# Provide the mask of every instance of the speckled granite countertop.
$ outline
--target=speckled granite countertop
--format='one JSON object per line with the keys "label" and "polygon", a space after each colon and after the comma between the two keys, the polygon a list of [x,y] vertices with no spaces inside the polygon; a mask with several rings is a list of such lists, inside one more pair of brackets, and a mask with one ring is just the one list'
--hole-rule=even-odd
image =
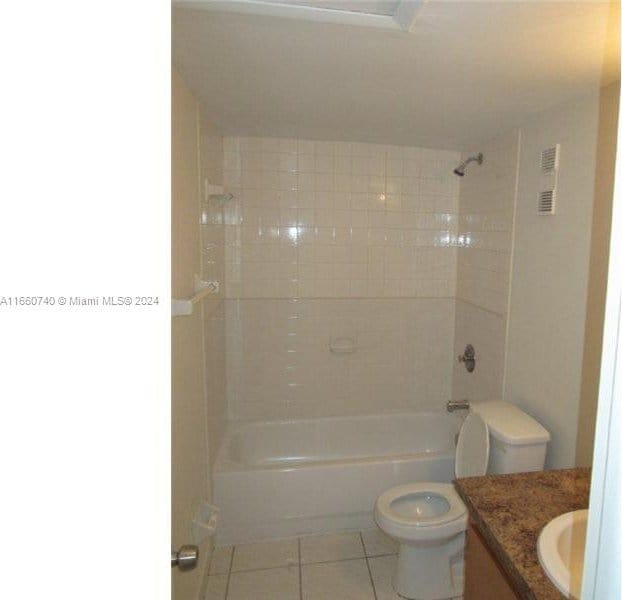
{"label": "speckled granite countertop", "polygon": [[536,600],[559,600],[563,598],[547,577],[539,564],[537,554],[537,540],[541,530],[550,520],[563,513],[586,508],[588,504],[591,470],[584,468],[465,478],[456,480],[455,484],[458,492],[468,507],[471,519],[500,563],[521,598]]}

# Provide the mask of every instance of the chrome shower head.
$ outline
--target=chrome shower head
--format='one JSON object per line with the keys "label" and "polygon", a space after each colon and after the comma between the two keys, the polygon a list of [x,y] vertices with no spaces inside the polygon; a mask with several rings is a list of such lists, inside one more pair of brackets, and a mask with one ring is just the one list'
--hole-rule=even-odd
{"label": "chrome shower head", "polygon": [[223,193],[217,194],[219,193],[215,194],[209,194],[208,200],[211,200],[223,203],[231,200],[234,198],[233,194],[229,193]]}
{"label": "chrome shower head", "polygon": [[465,170],[468,164],[472,162],[477,162],[480,166],[483,162],[483,154],[479,153],[478,155],[469,157],[464,161],[457,167],[452,171],[457,175],[461,177],[465,176]]}

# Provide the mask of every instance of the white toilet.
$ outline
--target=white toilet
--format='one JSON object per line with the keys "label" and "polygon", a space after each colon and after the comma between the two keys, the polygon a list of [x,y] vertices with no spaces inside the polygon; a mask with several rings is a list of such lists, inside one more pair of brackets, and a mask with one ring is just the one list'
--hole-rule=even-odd
{"label": "white toilet", "polygon": [[[464,539],[468,517],[466,507],[450,483],[423,482],[397,486],[386,491],[376,500],[374,516],[379,528],[400,542],[397,568],[393,578],[393,585],[397,593],[404,598],[418,600],[443,600],[463,595]],[[534,419],[509,403],[497,401],[473,404],[460,430],[456,451],[455,473],[458,478],[471,476],[542,470],[550,434]]]}

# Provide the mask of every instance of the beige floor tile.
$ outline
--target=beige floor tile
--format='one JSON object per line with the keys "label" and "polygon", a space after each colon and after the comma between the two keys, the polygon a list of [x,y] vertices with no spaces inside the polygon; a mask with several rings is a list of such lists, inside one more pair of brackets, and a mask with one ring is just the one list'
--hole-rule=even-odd
{"label": "beige floor tile", "polygon": [[225,600],[226,589],[227,583],[228,575],[214,575],[208,577],[205,600]]}
{"label": "beige floor tile", "polygon": [[279,567],[298,564],[298,543],[297,539],[286,539],[284,540],[275,540],[239,545],[236,546],[233,560],[232,572],[259,569]]}
{"label": "beige floor tile", "polygon": [[230,579],[227,600],[299,600],[299,567],[293,567],[258,570],[232,573]]}
{"label": "beige floor tile", "polygon": [[301,538],[301,560],[303,564],[307,563],[327,562],[345,559],[363,557],[365,556],[359,533],[349,533],[345,533],[309,536]]}
{"label": "beige floor tile", "polygon": [[347,560],[331,563],[302,565],[302,600],[375,600],[366,562],[363,558],[358,560]]}
{"label": "beige floor tile", "polygon": [[363,531],[362,534],[365,550],[367,556],[376,556],[388,554],[395,554],[398,550],[398,545],[396,541],[377,528],[369,530]]}
{"label": "beige floor tile", "polygon": [[399,600],[400,598],[393,589],[392,584],[392,579],[397,563],[397,556],[394,555],[372,558],[368,558],[377,597],[377,600]]}
{"label": "beige floor tile", "polygon": [[228,546],[226,547],[219,547],[215,548],[211,560],[209,573],[210,575],[227,574],[230,568],[232,547]]}
{"label": "beige floor tile", "polygon": [[[401,600],[401,597],[395,592],[392,584],[392,580],[397,564],[397,555],[390,555],[381,557],[369,558],[369,564],[376,592],[377,600]],[[452,600],[462,600],[462,597],[457,597]]]}

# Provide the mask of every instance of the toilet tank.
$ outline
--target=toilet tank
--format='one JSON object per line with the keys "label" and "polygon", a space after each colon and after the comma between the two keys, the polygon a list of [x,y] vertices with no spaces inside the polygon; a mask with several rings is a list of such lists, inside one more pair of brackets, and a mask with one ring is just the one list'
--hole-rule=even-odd
{"label": "toilet tank", "polygon": [[547,444],[550,440],[550,434],[540,423],[514,405],[501,401],[475,403],[471,404],[471,410],[481,416],[488,426],[490,438],[490,449],[488,474],[500,474],[543,470],[545,461]]}

